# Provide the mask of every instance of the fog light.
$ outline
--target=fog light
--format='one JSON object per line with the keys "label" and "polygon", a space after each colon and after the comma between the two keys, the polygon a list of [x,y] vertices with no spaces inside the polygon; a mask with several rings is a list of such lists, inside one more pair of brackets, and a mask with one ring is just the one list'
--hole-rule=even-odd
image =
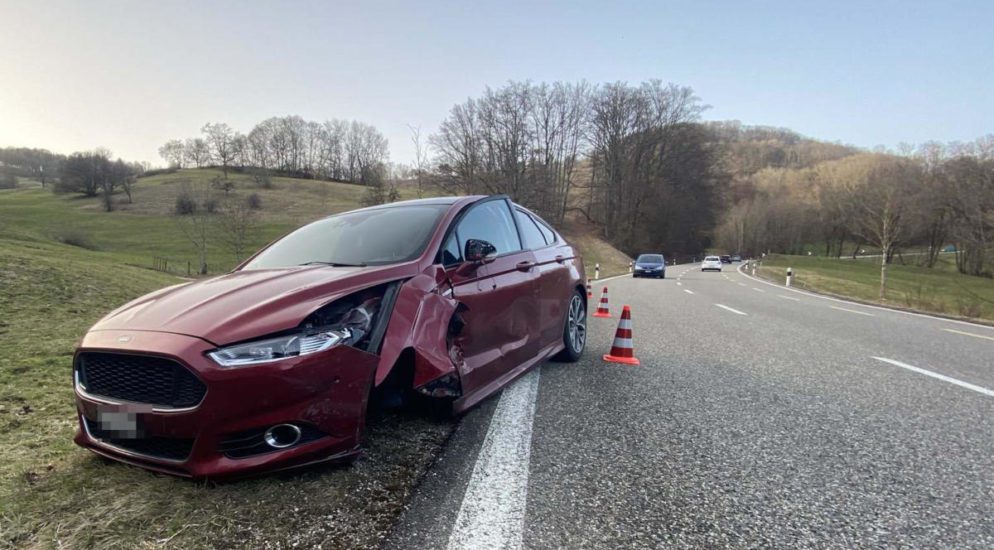
{"label": "fog light", "polygon": [[301,439],[301,432],[300,428],[292,424],[278,424],[267,429],[264,435],[265,442],[270,446],[277,449],[283,449],[294,445]]}

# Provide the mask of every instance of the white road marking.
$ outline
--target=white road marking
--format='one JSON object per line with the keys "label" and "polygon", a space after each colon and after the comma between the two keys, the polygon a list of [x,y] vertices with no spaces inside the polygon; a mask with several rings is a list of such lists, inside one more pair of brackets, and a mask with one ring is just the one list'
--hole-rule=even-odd
{"label": "white road marking", "polygon": [[982,335],[951,329],[946,328],[941,330],[945,330],[944,331],[961,335],[970,336],[978,338],[990,340],[994,341],[994,337]]}
{"label": "white road marking", "polygon": [[744,283],[738,282],[740,283],[736,283],[740,286],[744,287],[748,286]]}
{"label": "white road marking", "polygon": [[736,314],[745,316],[747,314],[743,312],[721,304],[715,304],[717,307],[722,308],[728,311],[732,312]]}
{"label": "white road marking", "polygon": [[682,286],[682,282],[679,281],[675,284],[677,284],[677,286]]}
{"label": "white road marking", "polygon": [[523,545],[523,533],[527,496],[532,428],[539,383],[539,369],[535,368],[504,390],[490,423],[486,437],[477,459],[448,543],[448,550],[503,548],[508,549],[520,549]]}
{"label": "white road marking", "polygon": [[879,361],[883,362],[909,370],[966,388],[983,394],[989,396],[994,397],[994,390],[989,389],[966,382],[950,377],[924,369],[919,368],[902,362],[886,358],[873,356],[873,358]]}
{"label": "white road marking", "polygon": [[689,294],[695,294],[694,292],[688,289],[684,289],[684,293],[685,292]]}
{"label": "white road marking", "polygon": [[592,284],[598,284],[603,283],[624,277],[632,277],[632,273],[627,273],[619,275],[601,279],[597,279],[591,280]]}
{"label": "white road marking", "polygon": [[841,311],[868,316],[876,316],[870,313],[851,309],[834,306],[830,306],[830,308]]}
{"label": "white road marking", "polygon": [[778,295],[778,297],[784,299],[794,301],[800,301],[800,299],[798,298],[781,295]]}
{"label": "white road marking", "polygon": [[753,287],[752,290],[762,293],[765,293],[765,291],[761,289]]}

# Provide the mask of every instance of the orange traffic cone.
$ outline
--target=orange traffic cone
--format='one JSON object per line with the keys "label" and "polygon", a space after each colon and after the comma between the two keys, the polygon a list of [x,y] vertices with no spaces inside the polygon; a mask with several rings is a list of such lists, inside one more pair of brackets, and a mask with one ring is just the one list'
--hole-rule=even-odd
{"label": "orange traffic cone", "polygon": [[604,286],[601,297],[600,302],[596,311],[592,316],[594,317],[607,318],[611,317],[609,310],[608,295],[608,288]]}
{"label": "orange traffic cone", "polygon": [[588,299],[593,297],[592,296],[592,288],[591,279],[587,278],[586,286],[587,294]]}
{"label": "orange traffic cone", "polygon": [[615,337],[610,353],[603,356],[603,361],[633,365],[639,365],[640,361],[634,357],[631,315],[629,306],[625,304],[620,318]]}

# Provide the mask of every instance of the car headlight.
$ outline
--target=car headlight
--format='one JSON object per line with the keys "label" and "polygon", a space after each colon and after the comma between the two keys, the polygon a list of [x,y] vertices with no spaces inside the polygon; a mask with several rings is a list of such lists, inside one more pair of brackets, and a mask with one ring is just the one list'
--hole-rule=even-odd
{"label": "car headlight", "polygon": [[321,352],[339,345],[348,345],[367,350],[375,346],[374,327],[380,327],[378,333],[382,334],[381,312],[385,295],[391,295],[400,285],[396,283],[389,283],[360,291],[324,306],[307,317],[295,331],[280,335],[272,335],[252,341],[225,346],[207,353],[210,358],[222,367],[236,367],[262,364]]}
{"label": "car headlight", "polygon": [[336,330],[328,330],[315,333],[297,333],[225,347],[207,354],[221,366],[230,367],[259,364],[324,351],[344,341],[350,340],[352,335],[348,328]]}

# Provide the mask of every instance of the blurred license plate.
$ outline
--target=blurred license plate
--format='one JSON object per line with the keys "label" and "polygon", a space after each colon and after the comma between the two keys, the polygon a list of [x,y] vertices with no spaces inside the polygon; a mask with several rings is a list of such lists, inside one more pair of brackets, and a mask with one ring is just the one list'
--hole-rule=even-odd
{"label": "blurred license plate", "polygon": [[105,411],[97,410],[97,423],[100,429],[115,438],[121,438],[123,439],[139,437],[139,426],[137,414],[132,412]]}

